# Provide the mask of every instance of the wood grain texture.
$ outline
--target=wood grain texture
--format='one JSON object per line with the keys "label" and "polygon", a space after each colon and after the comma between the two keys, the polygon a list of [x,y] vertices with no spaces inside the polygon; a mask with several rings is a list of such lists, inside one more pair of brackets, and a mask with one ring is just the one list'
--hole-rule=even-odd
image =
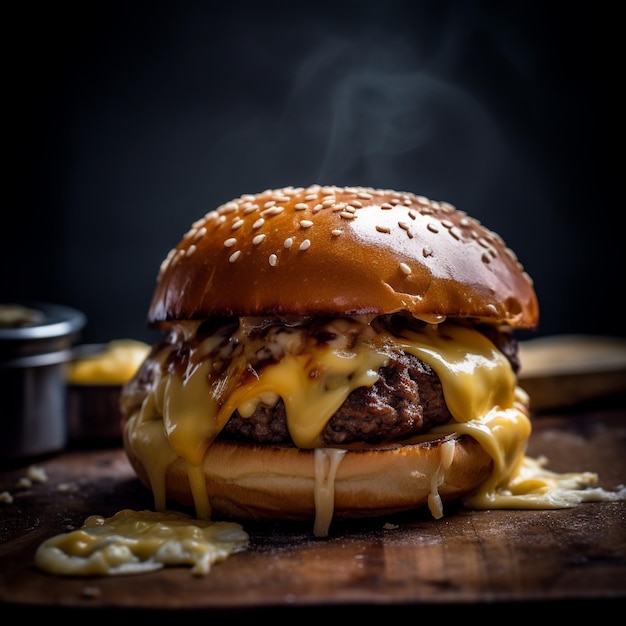
{"label": "wood grain texture", "polygon": [[[17,490],[16,483],[25,474],[26,466],[5,468],[0,474],[0,490],[14,494],[14,502],[0,504],[0,603],[25,608],[70,608],[74,610],[118,609],[223,611],[342,606],[446,605],[589,600],[626,599],[626,502],[588,503],[572,509],[545,511],[473,511],[449,504],[444,518],[435,521],[426,510],[386,518],[332,525],[329,539],[314,539],[309,524],[245,524],[252,540],[248,550],[216,565],[205,578],[193,578],[188,568],[168,568],[151,574],[106,578],[58,578],[36,570],[32,565],[36,547],[47,537],[81,525],[89,514],[111,515],[123,508],[152,508],[151,496],[137,480],[121,449],[75,450],[37,462],[47,471],[48,481]],[[549,457],[549,468],[558,471],[596,471],[607,489],[626,482],[626,409],[613,407],[601,410],[548,415],[535,419],[529,454]]]}

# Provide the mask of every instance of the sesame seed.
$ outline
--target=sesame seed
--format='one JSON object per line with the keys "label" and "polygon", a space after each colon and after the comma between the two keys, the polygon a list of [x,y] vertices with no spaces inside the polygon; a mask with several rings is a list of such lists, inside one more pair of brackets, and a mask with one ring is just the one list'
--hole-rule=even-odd
{"label": "sesame seed", "polygon": [[229,238],[224,241],[224,246],[227,247],[231,247],[235,245],[237,241],[236,238]]}
{"label": "sesame seed", "polygon": [[234,252],[229,256],[229,262],[233,263],[234,262],[238,259],[241,254],[241,252],[242,251],[238,250]]}
{"label": "sesame seed", "polygon": [[371,194],[364,191],[360,191],[356,194],[358,198],[363,199],[371,199],[373,196]]}
{"label": "sesame seed", "polygon": [[376,229],[378,232],[385,233],[389,234],[391,232],[390,228],[386,226],[376,225]]}
{"label": "sesame seed", "polygon": [[330,198],[322,201],[322,203],[321,203],[323,208],[327,208],[332,206],[336,203],[335,202],[334,198]]}
{"label": "sesame seed", "polygon": [[381,204],[380,208],[384,210],[389,210],[393,209],[393,205],[392,204],[388,202],[385,202]]}
{"label": "sesame seed", "polygon": [[244,223],[244,219],[243,221],[241,218],[238,218],[238,219],[234,221],[231,227],[231,230],[236,230],[240,228]]}
{"label": "sesame seed", "polygon": [[405,274],[407,275],[411,273],[412,270],[411,269],[406,263],[402,262],[399,265],[399,269]]}
{"label": "sesame seed", "polygon": [[196,241],[197,241],[206,235],[207,231],[206,227],[202,226],[196,233],[193,238],[195,242]]}
{"label": "sesame seed", "polygon": [[306,239],[302,241],[299,247],[300,250],[306,250],[310,247],[311,243],[312,242],[308,239]]}
{"label": "sesame seed", "polygon": [[252,241],[254,245],[258,245],[259,244],[265,239],[266,235],[264,234],[259,234],[254,237]]}
{"label": "sesame seed", "polygon": [[273,267],[277,265],[277,255],[275,254],[271,254],[269,257],[269,265]]}
{"label": "sesame seed", "polygon": [[497,309],[495,305],[493,304],[488,304],[486,308],[491,312],[493,313],[497,313]]}
{"label": "sesame seed", "polygon": [[266,216],[274,216],[280,214],[286,209],[282,206],[271,206],[261,212],[261,215]]}
{"label": "sesame seed", "polygon": [[305,203],[298,203],[294,205],[295,210],[304,210],[308,209],[308,205]]}
{"label": "sesame seed", "polygon": [[489,254],[486,252],[484,252],[481,257],[481,259],[485,264],[490,263],[491,259]]}
{"label": "sesame seed", "polygon": [[344,218],[345,219],[353,219],[357,216],[355,214],[348,211],[343,211],[339,213],[340,217]]}
{"label": "sesame seed", "polygon": [[322,204],[316,204],[313,208],[313,212],[317,212],[323,209],[324,207],[323,208]]}
{"label": "sesame seed", "polygon": [[408,231],[409,229],[409,225],[405,222],[399,221],[398,224],[400,227],[401,228]]}
{"label": "sesame seed", "polygon": [[186,251],[185,256],[189,257],[190,256],[196,251],[196,245],[193,244],[189,246]]}
{"label": "sesame seed", "polygon": [[224,215],[228,213],[230,213],[237,210],[238,206],[236,202],[230,202],[217,209],[220,214],[220,215]]}
{"label": "sesame seed", "polygon": [[249,204],[249,205],[244,207],[243,212],[246,215],[256,211],[259,207],[257,205],[253,204]]}
{"label": "sesame seed", "polygon": [[423,249],[423,255],[424,257],[428,257],[433,255],[433,250],[428,246],[424,246]]}
{"label": "sesame seed", "polygon": [[291,248],[293,244],[293,238],[289,237],[290,238],[285,239],[284,243],[284,247],[287,249]]}
{"label": "sesame seed", "polygon": [[313,201],[317,199],[318,197],[318,195],[314,193],[313,193],[305,196],[304,199],[306,201]]}
{"label": "sesame seed", "polygon": [[264,218],[259,218],[253,223],[252,227],[253,229],[257,229],[261,227],[264,224],[265,220]]}
{"label": "sesame seed", "polygon": [[275,200],[271,200],[263,204],[265,209],[270,208],[276,205],[276,201]]}
{"label": "sesame seed", "polygon": [[461,240],[462,235],[461,231],[458,227],[454,226],[453,227],[449,229],[449,233],[457,240]]}
{"label": "sesame seed", "polygon": [[454,224],[450,220],[444,219],[442,221],[441,219],[441,224],[446,228],[451,229]]}
{"label": "sesame seed", "polygon": [[416,219],[417,215],[416,211],[412,209],[411,208],[408,212],[409,217],[414,220]]}
{"label": "sesame seed", "polygon": [[168,253],[164,260],[162,262],[160,268],[160,272],[164,271],[165,269],[170,263],[172,259],[175,255],[176,254],[176,250],[175,249],[171,249]]}
{"label": "sesame seed", "polygon": [[427,225],[427,229],[432,232],[434,233],[438,233],[439,231],[439,230],[436,224],[432,222],[429,222]]}
{"label": "sesame seed", "polygon": [[313,226],[313,222],[309,220],[301,220],[300,222],[300,226],[303,228],[309,228]]}
{"label": "sesame seed", "polygon": [[509,247],[505,247],[505,253],[514,261],[518,261],[518,258],[514,251],[510,248]]}
{"label": "sesame seed", "polygon": [[343,231],[340,229],[333,229],[331,232],[332,235],[336,237],[337,236],[341,235]]}

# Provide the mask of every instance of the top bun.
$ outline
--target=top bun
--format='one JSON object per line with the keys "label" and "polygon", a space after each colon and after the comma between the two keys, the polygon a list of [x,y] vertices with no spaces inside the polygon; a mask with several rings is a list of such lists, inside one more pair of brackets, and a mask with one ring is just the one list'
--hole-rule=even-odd
{"label": "top bun", "polygon": [[307,188],[290,187],[243,195],[215,209],[196,222],[162,263],[147,321],[156,327],[173,320],[198,320],[216,316],[388,314],[405,310],[427,321],[445,318],[469,318],[492,324],[505,324],[515,328],[535,328],[538,322],[538,305],[532,282],[515,256],[499,236],[448,203],[432,201],[412,193],[368,188],[313,185]]}

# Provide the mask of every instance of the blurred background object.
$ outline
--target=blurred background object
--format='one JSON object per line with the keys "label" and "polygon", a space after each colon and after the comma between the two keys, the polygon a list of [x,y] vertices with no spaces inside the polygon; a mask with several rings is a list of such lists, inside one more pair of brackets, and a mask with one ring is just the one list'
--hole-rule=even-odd
{"label": "blurred background object", "polygon": [[120,399],[121,387],[134,376],[150,349],[149,345],[140,341],[129,339],[116,339],[103,344],[83,344],[76,347],[73,353],[73,358],[66,363],[65,372],[67,386],[68,424],[70,442],[76,445],[120,445],[122,441]]}
{"label": "blurred background object", "polygon": [[73,357],[73,349],[87,320],[82,312],[66,306],[43,302],[0,303],[0,424],[3,435],[0,439],[0,462],[10,459],[18,459],[57,452],[63,449],[68,441],[67,404],[65,377],[65,367]]}
{"label": "blurred background object", "polygon": [[614,159],[620,139],[617,114],[622,96],[617,72],[618,18],[602,7],[558,2],[363,0],[180,2],[110,1],[78,5],[69,2],[13,4],[6,9],[3,63],[5,172],[4,226],[0,231],[0,293],[3,301],[46,300],[66,303],[86,313],[85,342],[105,342],[121,336],[152,342],[145,320],[159,265],[194,220],[231,198],[266,188],[314,183],[370,186],[408,190],[457,205],[503,237],[533,277],[541,306],[539,334],[570,333],[624,335],[624,323],[612,305],[624,266],[624,237],[611,216],[619,210]]}

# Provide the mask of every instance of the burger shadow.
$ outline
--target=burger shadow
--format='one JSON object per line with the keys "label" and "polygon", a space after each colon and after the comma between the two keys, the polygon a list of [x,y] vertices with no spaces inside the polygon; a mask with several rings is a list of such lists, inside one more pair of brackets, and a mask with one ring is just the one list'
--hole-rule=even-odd
{"label": "burger shadow", "polygon": [[[324,543],[351,540],[362,540],[369,543],[377,538],[387,538],[396,533],[403,533],[418,528],[432,527],[441,521],[434,518],[426,506],[409,511],[365,518],[349,519],[334,519],[326,536],[315,536],[313,532],[313,521],[248,521],[240,522],[250,537],[251,549],[265,551],[304,545],[306,543]],[[457,502],[450,502],[446,508],[446,516],[457,514],[462,508]]]}

